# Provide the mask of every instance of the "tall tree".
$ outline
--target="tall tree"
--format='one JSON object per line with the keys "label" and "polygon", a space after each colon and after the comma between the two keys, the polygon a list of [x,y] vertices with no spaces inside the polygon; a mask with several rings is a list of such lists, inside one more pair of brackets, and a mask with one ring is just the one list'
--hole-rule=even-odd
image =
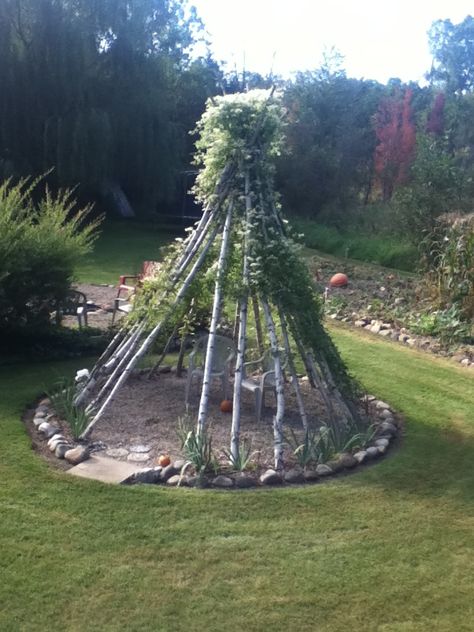
{"label": "tall tree", "polygon": [[448,92],[459,94],[473,91],[474,87],[474,18],[469,15],[461,22],[455,25],[449,19],[435,21],[428,32],[431,52],[433,56],[433,67],[428,76],[433,82],[441,82]]}
{"label": "tall tree", "polygon": [[410,165],[414,156],[416,140],[416,132],[411,105],[412,95],[411,89],[406,89],[402,97],[398,92],[393,96],[382,100],[375,118],[375,129],[378,142],[375,152],[375,174],[381,189],[383,201],[391,200],[396,184],[404,184],[407,180]]}

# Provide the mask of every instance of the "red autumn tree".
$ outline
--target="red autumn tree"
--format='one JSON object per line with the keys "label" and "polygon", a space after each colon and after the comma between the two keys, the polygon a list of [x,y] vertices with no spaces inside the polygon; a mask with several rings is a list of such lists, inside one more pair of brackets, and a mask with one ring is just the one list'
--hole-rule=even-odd
{"label": "red autumn tree", "polygon": [[416,140],[416,133],[411,104],[412,90],[407,89],[403,96],[398,95],[382,100],[375,118],[375,130],[378,143],[375,152],[375,172],[377,180],[382,192],[383,201],[391,200],[396,184],[402,184],[407,181],[410,165],[414,156]]}
{"label": "red autumn tree", "polygon": [[444,119],[445,97],[445,93],[438,93],[435,98],[432,108],[428,116],[426,127],[426,131],[440,137],[444,130]]}

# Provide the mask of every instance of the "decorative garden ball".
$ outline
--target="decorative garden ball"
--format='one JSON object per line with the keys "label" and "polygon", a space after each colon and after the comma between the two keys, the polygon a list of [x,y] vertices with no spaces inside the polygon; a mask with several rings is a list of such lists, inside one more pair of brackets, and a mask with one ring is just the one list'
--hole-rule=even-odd
{"label": "decorative garden ball", "polygon": [[232,401],[228,400],[223,400],[220,405],[220,408],[221,412],[225,413],[229,413],[232,412]]}
{"label": "decorative garden ball", "polygon": [[163,454],[159,456],[158,461],[158,465],[162,467],[166,467],[166,466],[170,465],[171,461],[170,456],[166,454]]}
{"label": "decorative garden ball", "polygon": [[337,273],[331,277],[330,282],[329,282],[331,287],[345,287],[348,285],[349,281],[348,277],[346,274],[342,273]]}

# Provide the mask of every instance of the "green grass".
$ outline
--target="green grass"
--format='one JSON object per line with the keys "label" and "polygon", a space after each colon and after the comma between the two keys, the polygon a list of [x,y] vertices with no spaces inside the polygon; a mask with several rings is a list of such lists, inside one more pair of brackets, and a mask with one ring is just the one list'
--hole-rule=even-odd
{"label": "green grass", "polygon": [[407,271],[415,270],[417,263],[417,253],[415,247],[399,238],[379,235],[366,234],[352,230],[341,232],[335,228],[316,223],[312,221],[292,218],[291,223],[297,232],[304,234],[304,241],[306,246],[342,258],[349,258]]}
{"label": "green grass", "polygon": [[400,449],[382,462],[353,475],[316,486],[237,493],[140,487],[115,487],[73,478],[50,469],[30,450],[30,443],[19,417],[53,374],[73,372],[75,363],[8,367],[0,371],[0,561],[2,572],[0,587],[0,631],[70,630],[136,631],[225,630],[339,631],[356,630],[392,632],[472,630],[474,559],[474,467],[474,402],[473,373],[446,362],[360,333],[335,327],[333,334],[353,372],[376,394],[404,412],[407,430]]}
{"label": "green grass", "polygon": [[77,270],[76,277],[79,282],[117,284],[119,274],[137,274],[141,269],[143,261],[160,259],[160,248],[169,242],[175,234],[171,232],[167,233],[155,225],[126,221],[108,221],[103,225],[100,236],[94,247],[93,253],[87,257]]}

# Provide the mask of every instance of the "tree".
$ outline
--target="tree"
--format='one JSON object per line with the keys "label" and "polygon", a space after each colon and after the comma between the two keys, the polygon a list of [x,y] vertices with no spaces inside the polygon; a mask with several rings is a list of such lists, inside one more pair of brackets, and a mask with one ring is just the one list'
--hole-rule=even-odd
{"label": "tree", "polygon": [[428,33],[431,52],[433,56],[433,66],[427,77],[434,82],[440,82],[449,93],[460,94],[474,90],[474,18],[469,15],[459,24],[453,24],[450,19],[436,21],[432,25]]}
{"label": "tree", "polygon": [[203,110],[207,95],[201,88],[189,102],[192,106],[186,112],[182,106],[190,91],[185,84],[185,76],[190,74],[189,47],[199,35],[200,23],[194,12],[185,13],[186,3],[175,0],[138,0],[132,3],[126,0],[5,0],[0,5],[0,168],[20,176],[27,173],[40,174],[54,167],[48,181],[54,186],[72,186],[80,182],[80,193],[89,198],[98,195],[108,182],[117,182],[136,205],[150,210],[173,199],[177,175],[189,161],[188,133]]}
{"label": "tree", "polygon": [[288,207],[294,212],[313,217],[327,212],[333,220],[338,216],[344,216],[350,206],[367,197],[372,178],[373,160],[376,139],[371,121],[384,87],[374,82],[347,78],[341,69],[327,64],[315,72],[302,73],[286,88],[284,101],[288,114],[286,153],[282,157],[279,167],[279,178],[283,196]]}
{"label": "tree", "polygon": [[375,173],[382,192],[382,199],[386,201],[391,200],[396,184],[404,184],[407,180],[410,165],[414,155],[416,139],[416,131],[411,107],[412,93],[411,89],[406,89],[402,97],[398,94],[382,100],[375,118],[375,130],[378,142],[375,152]]}

